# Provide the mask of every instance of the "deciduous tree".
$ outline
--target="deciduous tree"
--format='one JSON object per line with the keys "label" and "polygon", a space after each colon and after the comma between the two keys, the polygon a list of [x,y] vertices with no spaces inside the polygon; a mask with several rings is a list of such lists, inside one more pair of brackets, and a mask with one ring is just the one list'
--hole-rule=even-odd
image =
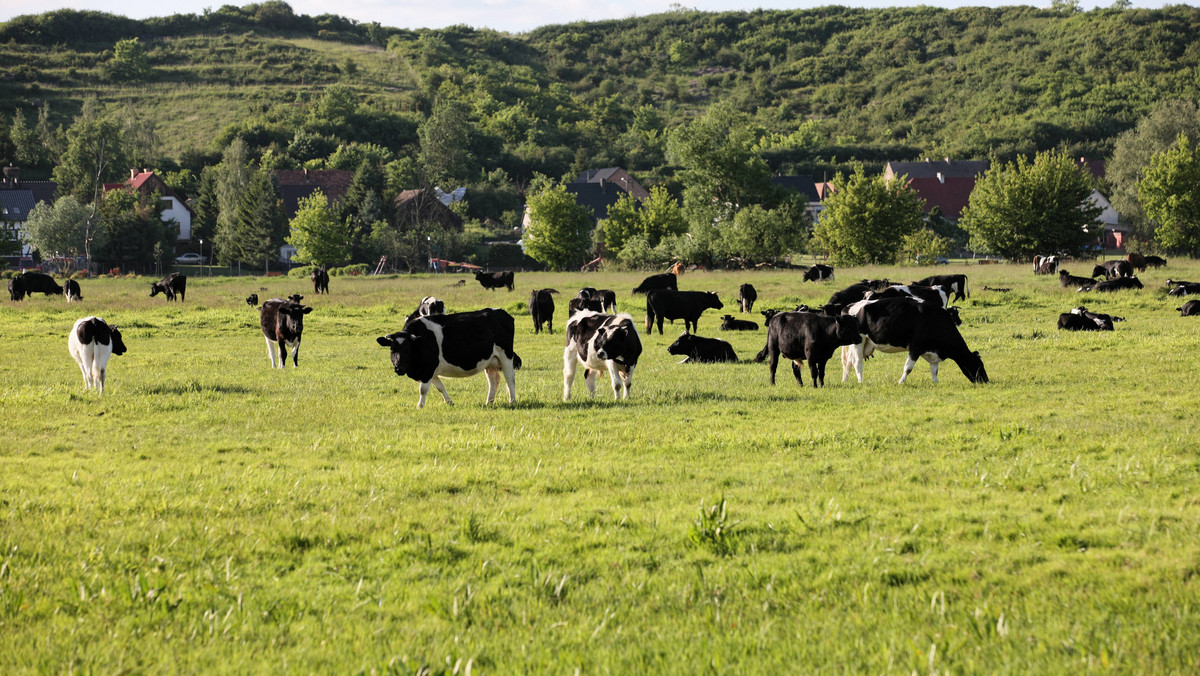
{"label": "deciduous tree", "polygon": [[922,227],[923,201],[908,184],[906,177],[901,176],[887,182],[882,175],[867,177],[862,166],[858,165],[850,177],[840,174],[834,180],[835,191],[825,202],[825,207],[814,227],[813,233],[818,245],[827,251],[837,263],[855,265],[869,263],[894,263],[904,237]]}
{"label": "deciduous tree", "polygon": [[1106,164],[1106,179],[1112,187],[1110,201],[1122,218],[1130,223],[1138,236],[1149,238],[1157,225],[1147,216],[1139,195],[1139,184],[1153,156],[1174,147],[1180,134],[1187,134],[1190,139],[1200,139],[1200,110],[1194,101],[1168,100],[1160,103],[1132,129],[1117,137],[1111,158]]}
{"label": "deciduous tree", "polygon": [[57,254],[75,256],[84,255],[86,247],[86,227],[91,209],[80,203],[78,199],[69,194],[57,199],[52,205],[45,202],[40,203],[31,210],[23,229],[23,242],[47,256]]}
{"label": "deciduous tree", "polygon": [[578,266],[584,262],[591,242],[592,219],[588,210],[576,202],[574,195],[568,193],[563,185],[552,185],[528,197],[530,222],[525,231],[524,238],[526,252],[529,256],[553,269],[563,270]]}
{"label": "deciduous tree", "polygon": [[1183,250],[1193,254],[1200,250],[1200,148],[1185,134],[1180,134],[1174,148],[1155,154],[1145,170],[1145,177],[1139,184],[1139,196],[1147,214],[1160,224],[1155,236],[1161,244],[1169,249]]}
{"label": "deciduous tree", "polygon": [[317,189],[311,196],[300,199],[297,213],[290,223],[290,233],[284,240],[296,248],[296,262],[326,266],[343,264],[349,260],[352,242],[349,225],[340,218],[321,190]]}

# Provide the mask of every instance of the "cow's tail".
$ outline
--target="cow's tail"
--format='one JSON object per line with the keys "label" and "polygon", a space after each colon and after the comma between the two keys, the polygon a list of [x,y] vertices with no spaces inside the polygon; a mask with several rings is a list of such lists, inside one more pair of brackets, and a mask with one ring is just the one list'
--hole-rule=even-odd
{"label": "cow's tail", "polygon": [[969,277],[964,275],[963,282],[963,291],[964,295],[968,298],[970,297],[969,286]]}
{"label": "cow's tail", "polygon": [[506,355],[513,363],[513,367],[515,371],[521,369],[523,363],[520,357],[512,350],[506,351]]}

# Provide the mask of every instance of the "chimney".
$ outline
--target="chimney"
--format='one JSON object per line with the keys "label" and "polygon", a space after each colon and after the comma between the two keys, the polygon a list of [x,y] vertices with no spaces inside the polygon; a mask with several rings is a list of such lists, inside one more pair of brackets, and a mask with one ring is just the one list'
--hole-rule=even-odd
{"label": "chimney", "polygon": [[131,168],[130,173],[130,180],[133,180],[136,176],[136,169]]}

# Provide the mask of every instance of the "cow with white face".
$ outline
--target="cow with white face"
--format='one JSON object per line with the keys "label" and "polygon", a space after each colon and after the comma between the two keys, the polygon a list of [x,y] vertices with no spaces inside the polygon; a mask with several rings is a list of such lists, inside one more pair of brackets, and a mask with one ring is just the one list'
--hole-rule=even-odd
{"label": "cow with white face", "polygon": [[591,397],[595,395],[595,380],[601,369],[608,369],[615,399],[628,398],[632,383],[632,374],[642,351],[641,341],[631,316],[627,314],[610,315],[584,309],[571,317],[566,324],[567,343],[564,353],[564,402],[569,400],[575,374],[580,363],[585,367],[585,384]]}
{"label": "cow with white face", "polygon": [[127,350],[117,326],[111,326],[99,317],[90,316],[76,321],[68,339],[69,352],[81,370],[85,385],[85,390],[95,388],[98,394],[103,394],[104,390],[107,363],[112,355],[123,355]]}

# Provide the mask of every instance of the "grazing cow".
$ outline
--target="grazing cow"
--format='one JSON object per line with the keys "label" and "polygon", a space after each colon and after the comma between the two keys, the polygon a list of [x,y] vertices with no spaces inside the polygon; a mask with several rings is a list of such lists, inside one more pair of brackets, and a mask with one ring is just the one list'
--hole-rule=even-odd
{"label": "grazing cow", "polygon": [[315,294],[319,294],[323,293],[328,294],[329,290],[329,275],[327,270],[323,267],[313,268],[310,277],[313,284]]}
{"label": "grazing cow", "polygon": [[684,333],[668,347],[669,354],[685,357],[678,363],[698,362],[702,363],[737,362],[737,357],[731,345],[723,340],[696,336]]}
{"label": "grazing cow", "polygon": [[973,383],[987,383],[988,377],[979,354],[970,350],[958,330],[952,314],[943,308],[906,299],[887,299],[878,301],[868,300],[854,306],[847,311],[857,318],[862,341],[851,349],[843,350],[843,382],[847,379],[851,366],[861,384],[863,361],[876,350],[887,353],[907,351],[907,357],[900,383],[904,383],[915,366],[917,358],[925,358],[930,364],[932,380],[936,383],[940,361],[954,360],[966,377]]}
{"label": "grazing cow", "polygon": [[566,326],[567,344],[564,353],[564,389],[563,400],[568,402],[577,368],[581,363],[585,368],[584,381],[590,396],[594,396],[596,378],[602,369],[608,370],[614,395],[617,399],[628,398],[632,384],[632,375],[642,351],[641,341],[631,316],[627,314],[610,315],[587,311],[582,311],[569,319]]}
{"label": "grazing cow", "polygon": [[746,283],[739,286],[738,303],[740,311],[744,313],[751,313],[753,306],[757,299],[757,293],[755,288],[750,283]]}
{"label": "grazing cow", "polygon": [[832,280],[834,277],[834,267],[821,264],[815,264],[805,271],[803,277],[803,281],[811,281]]}
{"label": "grazing cow", "polygon": [[767,348],[769,359],[770,382],[774,386],[780,356],[793,361],[792,372],[798,384],[803,385],[801,366],[802,361],[808,362],[813,387],[823,387],[827,362],[839,346],[857,345],[861,340],[856,319],[848,315],[833,317],[807,312],[784,312],[778,314],[768,322],[768,333]]}
{"label": "grazing cow", "polygon": [[22,279],[22,275],[18,275],[8,280],[7,287],[12,301],[20,301],[24,299],[25,293]]}
{"label": "grazing cow", "polygon": [[1099,282],[1089,289],[1080,289],[1080,291],[1111,292],[1133,289],[1143,289],[1143,285],[1137,277],[1123,277]]}
{"label": "grazing cow", "polygon": [[603,304],[600,300],[586,299],[576,297],[570,300],[568,304],[568,316],[570,317],[579,312],[585,310],[595,312],[603,312]]}
{"label": "grazing cow", "polygon": [[1167,261],[1159,256],[1153,255],[1144,255],[1144,261],[1147,267],[1159,268],[1167,265]]}
{"label": "grazing cow", "polygon": [[[577,298],[584,300],[600,301],[602,312],[615,313],[617,308],[616,301],[616,295],[614,291],[606,289],[596,289],[592,287],[585,287],[578,292]],[[550,290],[556,293],[556,291]]]}
{"label": "grazing cow", "polygon": [[42,293],[48,296],[63,295],[63,288],[50,276],[44,273],[30,272],[24,272],[19,277],[21,286],[25,295],[31,296],[35,293]]}
{"label": "grazing cow", "polygon": [[1057,270],[1059,262],[1058,257],[1054,255],[1046,256],[1035,255],[1033,259],[1033,264],[1034,274],[1054,274]]}
{"label": "grazing cow", "polygon": [[930,276],[912,283],[919,286],[935,287],[940,286],[954,294],[953,300],[957,301],[969,298],[968,276],[964,274],[955,274],[953,275],[938,275]]}
{"label": "grazing cow", "polygon": [[542,324],[546,324],[549,333],[553,334],[553,317],[555,306],[551,291],[546,289],[532,291],[528,304],[535,330],[535,334],[540,333]]}
{"label": "grazing cow", "polygon": [[251,293],[246,299],[246,303],[251,306],[255,306],[259,303],[259,298],[257,293]]}
{"label": "grazing cow", "polygon": [[275,349],[277,345],[279,360],[278,368],[285,368],[287,359],[287,351],[290,347],[294,368],[298,368],[298,352],[302,336],[304,316],[314,309],[286,299],[273,298],[266,301],[259,308],[261,329],[266,341],[268,355],[272,368],[276,367]]}
{"label": "grazing cow", "polygon": [[876,289],[871,282],[865,281],[853,284],[843,289],[832,294],[826,306],[834,310],[833,314],[837,314],[844,307],[865,299],[869,293],[876,291],[881,291],[884,289]]}
{"label": "grazing cow", "polygon": [[695,333],[698,329],[698,319],[706,308],[722,309],[723,305],[715,292],[687,291],[677,291],[660,289],[650,292],[647,297],[646,329],[648,333],[652,332],[652,326],[657,316],[657,326],[662,336],[664,318],[672,322],[677,319],[684,319],[686,331]]}
{"label": "grazing cow", "polygon": [[150,297],[153,297],[159,293],[163,293],[168,301],[175,301],[177,295],[180,302],[184,300],[185,296],[187,276],[178,272],[170,274],[159,282],[152,283]]}
{"label": "grazing cow", "polygon": [[1133,277],[1133,266],[1126,260],[1119,260],[1107,261],[1095,266],[1092,273],[1092,277],[1103,276],[1109,280]]}
{"label": "grazing cow", "polygon": [[93,316],[89,316],[76,321],[68,339],[69,352],[81,370],[86,390],[94,387],[101,396],[104,391],[107,363],[112,355],[123,355],[127,350],[117,327],[108,325],[103,319]]}
{"label": "grazing cow", "polygon": [[1060,285],[1065,288],[1071,288],[1090,287],[1096,283],[1096,280],[1092,278],[1071,275],[1066,269],[1058,271]]}
{"label": "grazing cow", "polygon": [[1068,313],[1060,314],[1057,326],[1058,330],[1085,331],[1114,331],[1114,322],[1126,320],[1124,318],[1101,313],[1094,313],[1081,306],[1073,309]]}
{"label": "grazing cow", "polygon": [[445,314],[445,305],[443,301],[431,296],[427,296],[422,299],[415,310],[406,317],[406,323],[416,318],[428,316],[436,314]]}
{"label": "grazing cow", "polygon": [[877,300],[881,299],[909,297],[944,308],[948,307],[949,293],[945,287],[932,287],[913,285],[894,285],[881,291],[868,294],[867,298]]}
{"label": "grazing cow", "polygon": [[725,331],[758,331],[758,324],[752,321],[737,319],[730,315],[723,315],[720,330]]}
{"label": "grazing cow", "polygon": [[1168,291],[1168,295],[1177,297],[1187,295],[1200,294],[1200,284],[1196,283],[1168,280],[1168,285],[1174,286]]}
{"label": "grazing cow", "polygon": [[1181,316],[1195,316],[1200,315],[1200,300],[1191,300],[1184,303],[1184,305],[1176,309],[1181,313]]}
{"label": "grazing cow", "polygon": [[1132,252],[1127,254],[1126,260],[1130,263],[1133,268],[1141,272],[1145,272],[1147,265],[1145,258],[1141,253]]}
{"label": "grazing cow", "polygon": [[653,290],[662,289],[677,290],[677,279],[675,274],[671,273],[664,273],[650,276],[644,279],[632,292],[634,294],[647,294]]}
{"label": "grazing cow", "polygon": [[82,300],[81,289],[77,281],[72,279],[67,279],[64,283],[63,287],[64,291],[63,292],[67,302],[80,301]]}
{"label": "grazing cow", "polygon": [[505,287],[511,292],[514,287],[514,274],[511,270],[506,272],[476,272],[475,277],[482,287],[486,289],[494,290],[498,288]]}
{"label": "grazing cow", "polygon": [[447,404],[453,404],[442,382],[441,377],[463,378],[485,372],[488,383],[487,405],[494,402],[502,373],[506,381],[510,403],[515,403],[515,370],[521,369],[522,361],[513,349],[515,321],[504,309],[490,308],[476,311],[420,317],[406,324],[402,331],[377,338],[379,344],[390,349],[395,374],[420,382],[418,408],[423,408],[431,385],[439,391]]}

